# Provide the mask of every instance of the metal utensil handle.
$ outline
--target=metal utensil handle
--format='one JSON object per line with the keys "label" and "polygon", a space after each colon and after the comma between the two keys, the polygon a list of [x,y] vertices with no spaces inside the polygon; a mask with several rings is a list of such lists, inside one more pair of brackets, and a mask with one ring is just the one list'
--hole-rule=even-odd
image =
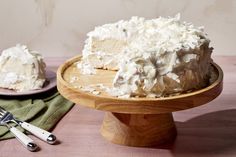
{"label": "metal utensil handle", "polygon": [[47,131],[33,125],[26,122],[22,122],[21,125],[24,129],[30,132],[42,140],[50,144],[54,144],[56,141],[56,136],[55,136],[51,133]]}
{"label": "metal utensil handle", "polygon": [[23,133],[16,128],[15,127],[11,127],[10,130],[15,137],[30,151],[35,151],[38,147],[34,142],[33,140]]}

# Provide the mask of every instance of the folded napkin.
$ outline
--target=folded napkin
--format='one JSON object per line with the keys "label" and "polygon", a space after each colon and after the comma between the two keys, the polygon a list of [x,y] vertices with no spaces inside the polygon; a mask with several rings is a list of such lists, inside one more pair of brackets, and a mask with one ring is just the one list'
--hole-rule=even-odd
{"label": "folded napkin", "polygon": [[[57,91],[58,90],[53,90],[53,92],[48,93],[44,93],[44,96],[35,96],[33,98],[29,96],[25,96],[25,97],[20,99],[16,97],[13,99],[12,97],[4,98],[0,96],[0,106],[4,108],[6,110],[10,112],[17,118],[20,120],[28,122],[43,129],[48,130],[52,129],[63,116],[73,107],[73,103],[69,101],[60,95]],[[13,136],[5,126],[0,126],[0,140],[11,138],[13,137]],[[22,131],[25,131],[20,127],[18,126],[16,127]]]}

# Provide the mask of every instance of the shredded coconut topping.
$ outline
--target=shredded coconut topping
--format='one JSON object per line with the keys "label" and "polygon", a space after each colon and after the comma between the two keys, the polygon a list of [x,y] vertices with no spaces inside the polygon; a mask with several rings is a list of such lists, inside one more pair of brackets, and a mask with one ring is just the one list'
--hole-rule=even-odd
{"label": "shredded coconut topping", "polygon": [[45,81],[45,68],[46,66],[43,60],[41,55],[35,51],[32,51],[27,48],[27,46],[18,44],[14,47],[12,47],[2,51],[0,58],[0,87],[2,88],[6,88],[15,90],[18,92],[33,90],[42,88]]}
{"label": "shredded coconut topping", "polygon": [[201,88],[207,85],[209,78],[209,70],[211,59],[212,48],[209,48],[210,41],[204,31],[203,27],[195,27],[190,23],[180,21],[180,15],[178,14],[173,18],[170,17],[166,18],[160,17],[156,19],[147,20],[140,17],[133,17],[127,21],[122,20],[116,23],[106,24],[102,26],[96,27],[94,31],[88,33],[88,37],[83,52],[83,62],[84,68],[81,66],[82,71],[86,71],[88,65],[89,69],[100,68],[118,71],[113,82],[113,95],[121,97],[139,96],[156,97],[189,90]]}

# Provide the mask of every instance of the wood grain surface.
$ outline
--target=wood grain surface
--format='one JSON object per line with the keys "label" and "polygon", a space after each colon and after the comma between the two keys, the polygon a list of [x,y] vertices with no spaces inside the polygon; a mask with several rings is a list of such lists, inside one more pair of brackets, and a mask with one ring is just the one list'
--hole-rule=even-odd
{"label": "wood grain surface", "polygon": [[101,129],[101,134],[108,140],[114,143],[129,146],[137,146],[141,147],[161,145],[172,142],[174,141],[177,133],[175,125],[173,119],[172,113],[158,114],[126,114],[116,113],[106,112]]}
{"label": "wood grain surface", "polygon": [[[95,75],[87,75],[81,74],[80,70],[76,66],[78,62],[81,58],[81,56],[77,56],[62,64],[59,68],[57,72],[57,83],[58,89],[63,96],[76,103],[92,108],[100,110],[115,112],[119,113],[140,114],[152,114],[167,113],[175,111],[182,110],[202,105],[212,100],[220,94],[222,90],[223,74],[222,70],[217,64],[213,64],[215,72],[218,77],[216,81],[212,84],[205,88],[191,92],[191,93],[176,95],[178,96],[173,96],[157,98],[132,98],[124,99],[115,97],[110,95],[102,90],[96,89],[102,93],[97,95],[81,90],[78,86],[86,87],[91,85],[102,84],[111,88],[113,79],[115,76],[116,72],[107,70],[97,69]],[[76,78],[76,80],[73,79]]]}
{"label": "wood grain surface", "polygon": [[[113,144],[105,140],[100,134],[99,130],[104,116],[104,112],[87,108],[80,105],[75,105],[71,111],[60,121],[53,131],[57,136],[60,141],[60,143],[56,145],[49,145],[31,136],[38,144],[42,150],[33,153],[26,150],[14,139],[2,141],[0,141],[0,157],[56,157],[61,156],[76,157],[80,156],[85,157],[153,157],[219,157],[236,157],[236,97],[236,56],[227,57],[219,56],[214,58],[214,61],[219,65],[220,65],[224,72],[224,89],[221,95],[214,100],[205,105],[187,110],[175,112],[173,115],[177,129],[178,135],[175,141],[172,145],[167,145],[160,147],[150,147],[146,148],[134,147],[130,147]],[[63,58],[46,58],[48,65],[52,69],[56,70],[58,65],[62,64],[66,60]]]}

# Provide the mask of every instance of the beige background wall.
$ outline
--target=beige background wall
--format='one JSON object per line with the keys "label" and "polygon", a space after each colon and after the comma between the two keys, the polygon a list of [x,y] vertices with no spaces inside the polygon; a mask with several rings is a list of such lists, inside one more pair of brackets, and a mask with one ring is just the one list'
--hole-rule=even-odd
{"label": "beige background wall", "polygon": [[181,13],[183,20],[194,23],[194,24],[199,26],[204,25],[212,41],[212,45],[215,49],[213,54],[218,55],[236,55],[236,0],[0,0],[0,50],[1,50],[14,45],[17,43],[23,43],[29,45],[32,49],[40,51],[45,57],[56,56],[56,57],[69,56],[73,56],[80,53],[83,47],[83,43],[86,37],[86,33],[94,28],[94,26],[116,21],[122,19],[127,19],[134,15],[141,16],[148,18],[154,18],[160,16],[172,16],[179,12]]}

